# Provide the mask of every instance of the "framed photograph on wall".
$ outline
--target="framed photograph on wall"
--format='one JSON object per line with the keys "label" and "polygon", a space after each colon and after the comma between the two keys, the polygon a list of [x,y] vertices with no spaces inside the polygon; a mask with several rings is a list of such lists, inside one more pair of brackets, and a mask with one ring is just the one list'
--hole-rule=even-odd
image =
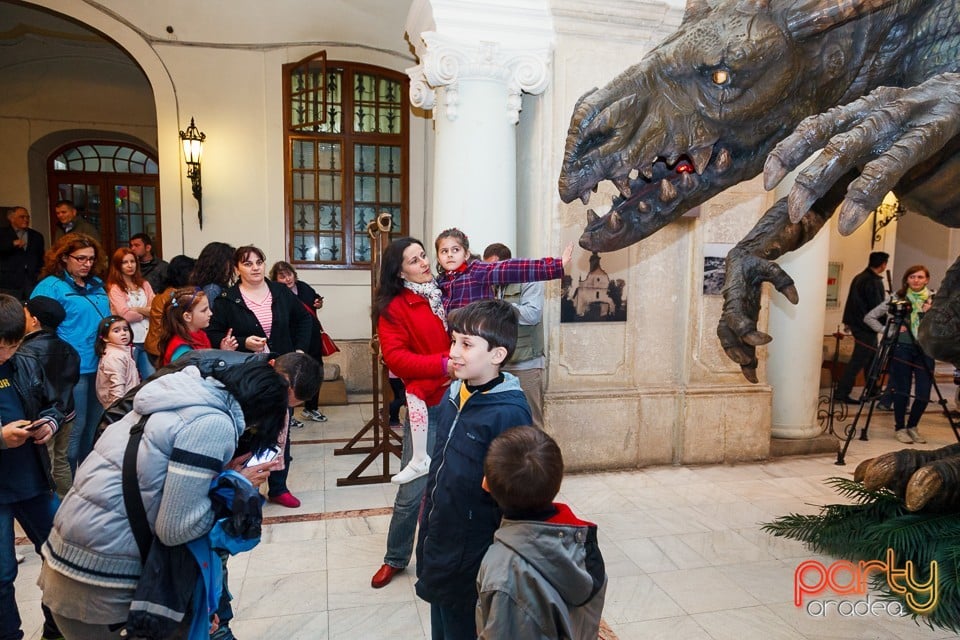
{"label": "framed photograph on wall", "polygon": [[840,283],[842,268],[842,262],[829,262],[828,267],[826,297],[826,308],[838,308],[840,297]]}
{"label": "framed photograph on wall", "polygon": [[725,262],[727,254],[734,245],[726,243],[704,243],[703,272],[703,282],[702,291],[703,295],[721,295],[725,279]]}

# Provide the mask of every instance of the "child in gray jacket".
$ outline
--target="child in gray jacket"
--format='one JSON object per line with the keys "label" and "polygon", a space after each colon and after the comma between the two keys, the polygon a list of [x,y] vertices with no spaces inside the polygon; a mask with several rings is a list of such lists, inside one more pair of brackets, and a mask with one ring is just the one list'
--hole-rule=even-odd
{"label": "child in gray jacket", "polygon": [[603,558],[597,545],[597,525],[578,519],[566,505],[552,502],[559,490],[563,474],[562,454],[556,442],[544,432],[532,427],[515,427],[504,432],[491,442],[485,462],[483,486],[503,510],[504,517],[482,562],[477,581],[479,596],[476,613],[478,638],[575,639],[597,638],[607,582]]}

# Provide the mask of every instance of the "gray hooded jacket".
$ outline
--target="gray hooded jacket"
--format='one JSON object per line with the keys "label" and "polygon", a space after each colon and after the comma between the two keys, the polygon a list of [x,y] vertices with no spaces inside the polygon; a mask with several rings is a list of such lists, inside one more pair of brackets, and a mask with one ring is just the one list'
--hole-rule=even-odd
{"label": "gray hooded jacket", "polygon": [[137,466],[141,492],[151,530],[168,546],[183,544],[207,534],[215,521],[208,496],[211,481],[232,457],[245,424],[239,404],[215,378],[203,378],[194,366],[147,383],[136,395],[132,412],[106,429],[94,449],[77,471],[74,483],[55,516],[53,529],[43,548],[43,555],[52,570],[89,585],[134,590],[141,572],[141,558],[122,499],[122,461],[131,428],[144,414],[150,414],[139,449]]}
{"label": "gray hooded jacket", "polygon": [[477,581],[479,596],[476,613],[478,636],[483,640],[518,638],[525,640],[554,639],[597,639],[607,580],[603,560],[598,547],[596,526],[577,519],[566,505],[556,504],[559,514],[548,521],[512,520],[505,518],[483,560]]}

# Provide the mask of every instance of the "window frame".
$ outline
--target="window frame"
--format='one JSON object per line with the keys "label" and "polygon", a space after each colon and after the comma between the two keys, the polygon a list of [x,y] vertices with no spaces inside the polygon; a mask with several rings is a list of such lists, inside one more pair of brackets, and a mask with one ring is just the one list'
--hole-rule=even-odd
{"label": "window frame", "polygon": [[[332,269],[369,270],[372,261],[355,261],[354,256],[354,244],[358,235],[365,232],[354,228],[354,209],[355,145],[388,145],[400,148],[400,215],[398,235],[407,235],[409,228],[410,164],[410,138],[409,79],[404,73],[373,65],[340,60],[327,60],[324,52],[318,52],[282,67],[283,92],[284,196],[284,226],[286,259],[298,269]],[[341,147],[341,212],[342,262],[298,261],[293,243],[296,231],[294,227],[294,143],[301,140],[335,143]],[[292,71],[314,61],[324,64],[324,82],[331,71],[338,70],[342,72],[342,98],[341,129],[339,133],[306,132],[293,129],[291,87]],[[354,131],[355,105],[354,86],[357,73],[388,79],[400,84],[400,134]]]}
{"label": "window frame", "polygon": [[[155,217],[156,231],[150,235],[153,242],[153,255],[162,256],[162,219],[158,156],[153,150],[136,143],[106,139],[93,138],[76,140],[59,146],[46,157],[47,187],[49,201],[48,216],[52,238],[59,222],[54,211],[56,202],[62,198],[58,188],[62,184],[81,184],[98,187],[100,199],[100,226],[101,244],[105,251],[111,252],[115,246],[126,246],[117,243],[117,213],[112,194],[117,185],[153,188],[155,195]],[[72,148],[109,146],[132,149],[143,154],[156,168],[156,172],[147,172],[91,171],[72,168],[60,169],[55,167],[55,160]],[[98,154],[99,159],[109,158]]]}

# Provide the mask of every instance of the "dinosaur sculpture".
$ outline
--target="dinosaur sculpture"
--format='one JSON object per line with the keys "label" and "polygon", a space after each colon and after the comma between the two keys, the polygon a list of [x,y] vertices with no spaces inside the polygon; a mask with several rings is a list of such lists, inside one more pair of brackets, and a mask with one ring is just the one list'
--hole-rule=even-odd
{"label": "dinosaur sculpture", "polygon": [[[799,296],[792,279],[772,260],[809,242],[839,207],[839,232],[851,234],[892,189],[906,209],[952,227],[960,227],[960,57],[960,0],[689,0],[680,30],[604,87],[590,91],[578,100],[570,125],[558,188],[565,203],[580,198],[586,205],[600,181],[610,180],[620,192],[603,218],[591,211],[579,244],[589,251],[613,251],[644,239],[695,206],[735,184],[764,172],[765,188],[772,189],[785,174],[822,149],[818,157],[799,174],[789,196],[776,202],[728,255],[723,310],[717,331],[721,344],[749,381],[756,382],[756,347],[773,339],[757,329],[762,282],[768,282],[795,304]],[[960,364],[960,261],[952,266],[920,328],[920,344],[934,357]]]}

